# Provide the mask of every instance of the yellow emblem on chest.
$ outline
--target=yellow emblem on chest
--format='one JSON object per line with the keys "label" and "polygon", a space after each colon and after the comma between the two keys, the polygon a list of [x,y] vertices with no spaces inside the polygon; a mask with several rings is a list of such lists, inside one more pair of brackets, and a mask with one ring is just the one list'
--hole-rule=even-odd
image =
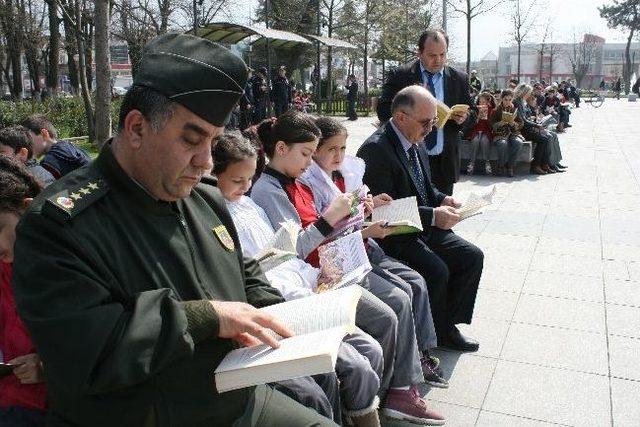
{"label": "yellow emblem on chest", "polygon": [[218,225],[220,226],[213,227],[212,230],[220,242],[224,247],[227,251],[231,252],[235,251],[235,245],[233,240],[227,229],[224,225]]}

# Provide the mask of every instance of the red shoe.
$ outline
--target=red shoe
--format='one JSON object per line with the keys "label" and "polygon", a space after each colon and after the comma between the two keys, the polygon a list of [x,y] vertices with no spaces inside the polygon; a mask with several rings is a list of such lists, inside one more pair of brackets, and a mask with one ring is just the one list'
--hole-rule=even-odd
{"label": "red shoe", "polygon": [[414,385],[408,390],[390,389],[387,395],[384,407],[381,409],[381,413],[387,417],[398,420],[405,420],[416,424],[440,426],[445,424],[445,418],[435,411],[428,408],[425,400],[420,397],[417,387]]}

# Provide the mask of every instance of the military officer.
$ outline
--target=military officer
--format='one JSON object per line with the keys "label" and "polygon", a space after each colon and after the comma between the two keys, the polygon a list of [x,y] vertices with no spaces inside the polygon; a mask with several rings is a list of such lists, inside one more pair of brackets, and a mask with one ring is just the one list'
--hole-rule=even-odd
{"label": "military officer", "polygon": [[123,99],[117,136],[107,142],[95,162],[69,174],[48,188],[34,201],[18,227],[14,271],[17,305],[45,365],[51,425],[116,426],[334,425],[328,420],[267,385],[217,394],[213,372],[226,353],[242,344],[264,343],[277,347],[270,330],[287,337],[290,333],[285,326],[254,308],[284,301],[278,291],[269,286],[256,263],[242,258],[237,235],[221,195],[208,175],[212,167],[211,148],[243,90],[248,76],[245,63],[227,50],[211,42],[188,35],[166,34],[148,43],[132,87]]}

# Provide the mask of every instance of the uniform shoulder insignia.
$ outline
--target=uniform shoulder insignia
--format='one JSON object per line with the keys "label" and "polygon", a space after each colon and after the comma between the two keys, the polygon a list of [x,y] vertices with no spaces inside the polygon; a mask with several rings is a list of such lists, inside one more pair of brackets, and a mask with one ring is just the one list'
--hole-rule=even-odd
{"label": "uniform shoulder insignia", "polygon": [[99,179],[95,179],[90,181],[86,181],[80,184],[77,184],[71,188],[58,192],[47,198],[42,209],[43,213],[61,222],[67,221],[72,219],[89,206],[104,196],[108,191],[108,186],[105,180]]}

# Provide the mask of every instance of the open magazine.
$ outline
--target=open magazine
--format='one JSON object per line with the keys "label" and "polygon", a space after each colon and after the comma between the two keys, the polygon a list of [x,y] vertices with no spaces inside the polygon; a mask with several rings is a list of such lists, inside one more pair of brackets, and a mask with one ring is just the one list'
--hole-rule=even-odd
{"label": "open magazine", "polygon": [[271,242],[261,251],[254,257],[259,263],[263,271],[268,271],[280,264],[290,259],[297,257],[297,239],[301,228],[294,220],[288,220],[280,224],[280,228],[276,232]]}
{"label": "open magazine", "polygon": [[342,288],[361,281],[372,268],[367,255],[361,232],[357,231],[323,245],[318,248],[318,252],[320,265],[320,274],[317,292],[322,292],[332,289]]}
{"label": "open magazine", "polygon": [[373,210],[371,223],[365,223],[365,225],[380,221],[385,221],[385,227],[393,227],[389,235],[395,235],[421,232],[423,229],[418,208],[417,199],[415,196],[408,197],[394,200],[389,204],[377,207]]}
{"label": "open magazine", "polygon": [[469,105],[465,104],[457,104],[449,107],[441,101],[437,101],[437,121],[434,125],[438,128],[442,128],[450,118],[453,113],[461,112],[465,113],[470,109]]}
{"label": "open magazine", "polygon": [[327,236],[327,240],[331,240],[343,235],[351,232],[356,228],[360,228],[364,221],[364,213],[365,209],[364,200],[369,192],[369,188],[365,185],[362,186],[354,190],[350,193],[353,197],[350,215],[337,222],[333,227],[333,231]]}
{"label": "open magazine", "polygon": [[493,197],[494,197],[497,191],[495,184],[489,191],[484,193],[480,195],[475,193],[471,193],[467,199],[467,200],[457,211],[461,217],[461,221],[475,215],[480,214],[480,209],[489,205],[492,204]]}
{"label": "open magazine", "polygon": [[295,335],[288,338],[277,337],[281,346],[275,350],[265,344],[233,350],[227,354],[215,371],[215,380],[216,388],[220,393],[256,385],[330,372],[334,371],[339,346],[344,336],[355,331],[355,317],[357,304],[362,293],[362,289],[356,285],[274,305],[259,310],[269,313],[291,329]]}

